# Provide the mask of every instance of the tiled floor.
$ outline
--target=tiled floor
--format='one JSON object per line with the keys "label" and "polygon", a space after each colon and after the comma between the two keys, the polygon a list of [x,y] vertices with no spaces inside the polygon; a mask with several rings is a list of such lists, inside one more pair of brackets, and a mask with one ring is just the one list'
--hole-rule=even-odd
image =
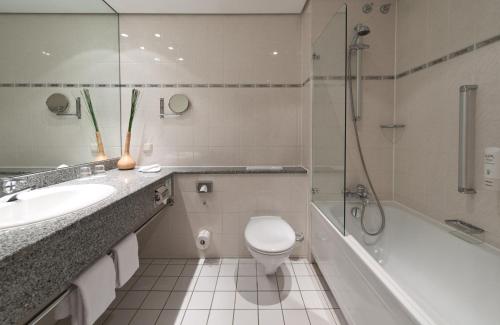
{"label": "tiled floor", "polygon": [[172,259],[143,259],[139,270],[127,285],[117,292],[117,299],[98,323],[108,325],[122,325],[126,324],[141,325],[283,325],[339,325],[346,324],[340,311],[317,268],[303,259],[289,261],[280,268],[276,275],[264,276],[262,267],[252,259],[210,259],[204,260],[194,259],[190,260]]}

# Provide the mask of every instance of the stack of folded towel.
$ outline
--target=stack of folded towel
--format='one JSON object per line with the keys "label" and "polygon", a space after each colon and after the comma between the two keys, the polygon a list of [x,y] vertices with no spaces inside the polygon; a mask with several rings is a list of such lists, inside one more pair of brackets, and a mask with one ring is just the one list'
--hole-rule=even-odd
{"label": "stack of folded towel", "polygon": [[138,248],[137,236],[134,233],[129,235],[115,246],[112,250],[114,259],[108,255],[101,258],[90,267],[79,275],[72,283],[76,288],[59,304],[55,310],[55,320],[63,319],[71,315],[72,325],[89,325],[94,324],[97,320],[106,310],[115,298],[115,289],[123,286],[133,275],[139,267]]}

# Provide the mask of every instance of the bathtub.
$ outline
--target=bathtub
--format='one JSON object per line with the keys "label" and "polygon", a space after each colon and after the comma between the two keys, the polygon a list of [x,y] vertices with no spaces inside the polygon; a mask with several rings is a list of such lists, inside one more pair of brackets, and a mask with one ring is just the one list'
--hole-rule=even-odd
{"label": "bathtub", "polygon": [[[401,325],[412,324],[435,325],[487,325],[500,324],[500,251],[484,244],[474,244],[456,236],[451,228],[440,224],[415,211],[393,202],[383,203],[386,214],[386,230],[376,238],[363,235],[358,219],[352,217],[350,211],[353,205],[348,203],[346,207],[346,232],[345,236],[333,225],[343,223],[343,204],[334,202],[312,202],[311,215],[311,229],[312,253],[345,315],[350,325]],[[374,205],[367,208],[368,223],[377,219],[369,217],[379,213]]]}

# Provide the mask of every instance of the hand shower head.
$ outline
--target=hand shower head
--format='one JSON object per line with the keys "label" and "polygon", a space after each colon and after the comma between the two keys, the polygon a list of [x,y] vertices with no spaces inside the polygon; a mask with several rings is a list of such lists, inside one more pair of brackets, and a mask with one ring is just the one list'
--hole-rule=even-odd
{"label": "hand shower head", "polygon": [[360,37],[368,35],[370,32],[370,28],[366,25],[359,23],[361,24],[357,24],[354,28],[354,35],[351,44],[352,45],[356,44],[358,40]]}

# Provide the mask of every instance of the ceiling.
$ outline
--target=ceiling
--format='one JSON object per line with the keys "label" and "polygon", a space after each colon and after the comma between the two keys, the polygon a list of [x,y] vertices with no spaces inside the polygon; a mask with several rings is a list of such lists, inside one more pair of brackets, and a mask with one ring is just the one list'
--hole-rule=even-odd
{"label": "ceiling", "polygon": [[111,6],[119,13],[172,14],[296,14],[301,13],[306,0],[105,0]]}

